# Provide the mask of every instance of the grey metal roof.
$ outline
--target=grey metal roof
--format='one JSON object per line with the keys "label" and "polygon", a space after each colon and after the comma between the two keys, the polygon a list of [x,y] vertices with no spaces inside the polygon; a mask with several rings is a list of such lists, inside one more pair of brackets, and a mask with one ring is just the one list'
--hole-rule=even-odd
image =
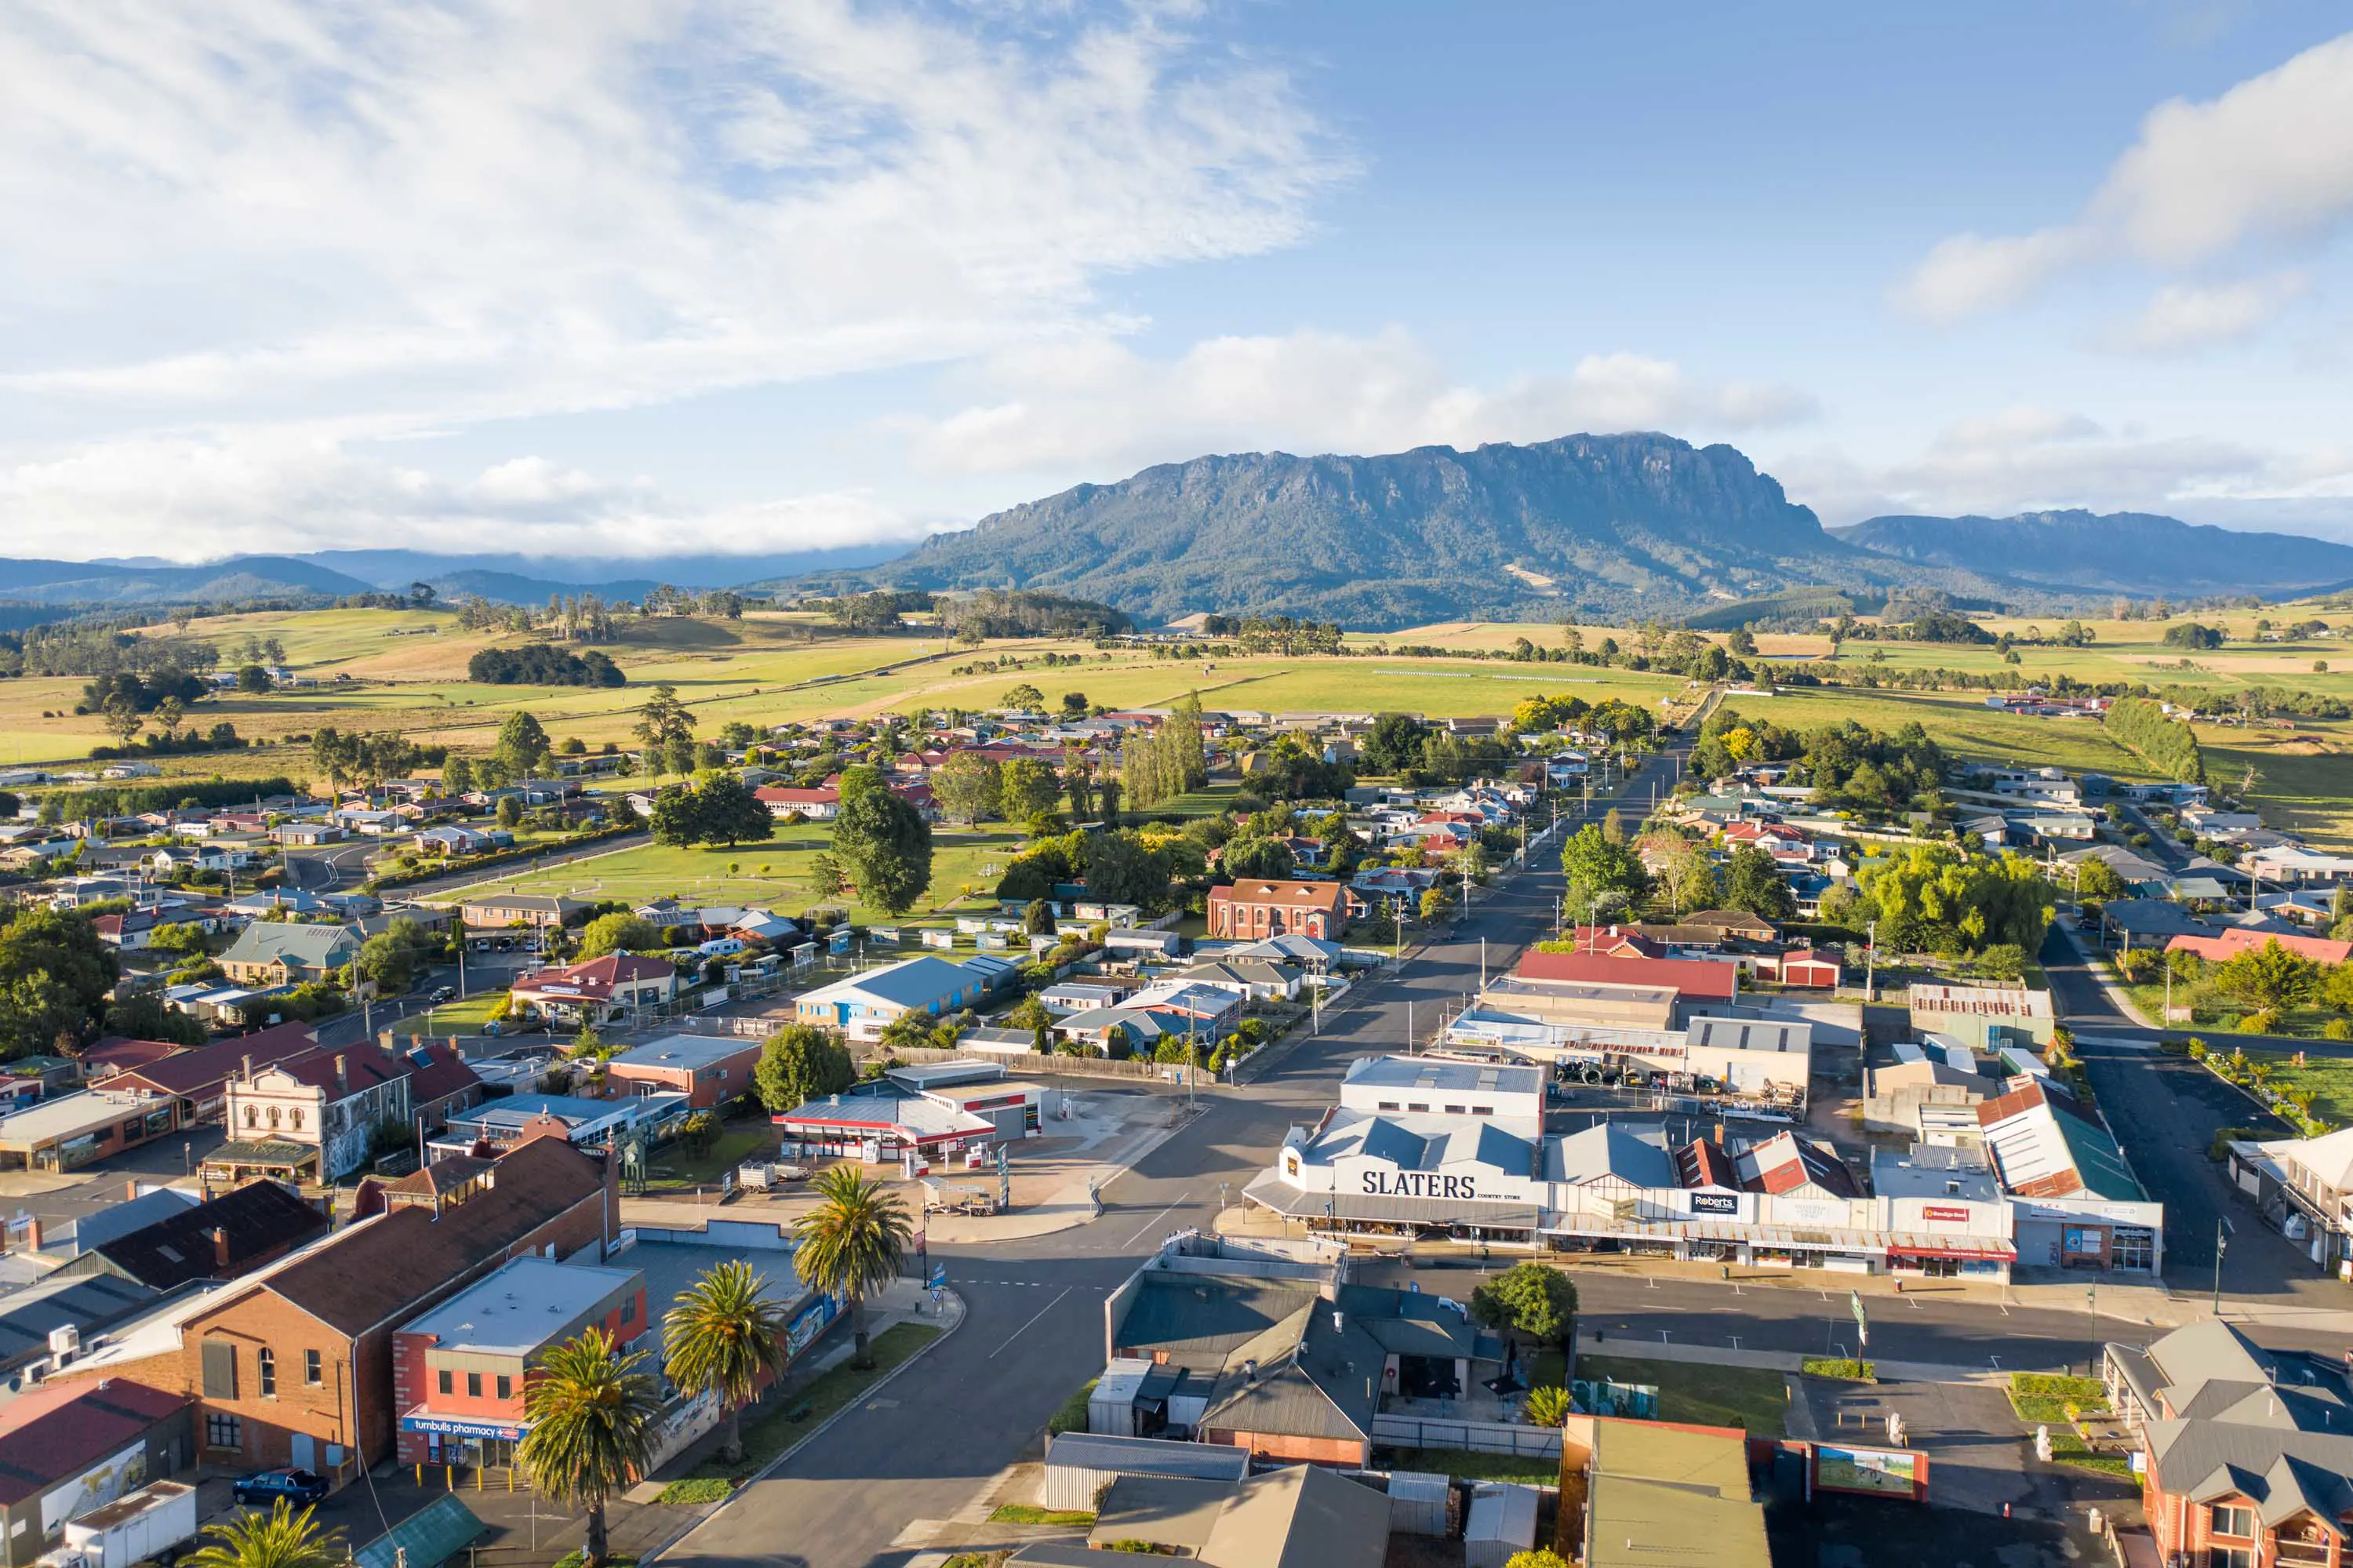
{"label": "grey metal roof", "polygon": [[111,1274],[44,1280],[0,1297],[0,1366],[13,1367],[32,1357],[47,1353],[47,1336],[53,1329],[71,1325],[80,1330],[86,1342],[94,1331],[142,1309],[161,1298],[161,1292]]}
{"label": "grey metal roof", "polygon": [[1542,1092],[1544,1070],[1535,1066],[1497,1065],[1412,1056],[1386,1055],[1363,1057],[1350,1064],[1345,1075],[1345,1083],[1383,1088],[1424,1089],[1435,1092],[1487,1092],[1533,1095]]}
{"label": "grey metal roof", "polygon": [[1045,1461],[1048,1466],[1132,1475],[1237,1481],[1248,1473],[1250,1457],[1246,1450],[1222,1446],[1089,1433],[1067,1432],[1050,1436]]}
{"label": "grey metal roof", "polygon": [[1149,1272],[1140,1277],[1138,1293],[1113,1336],[1120,1351],[1166,1351],[1173,1361],[1212,1372],[1222,1367],[1229,1351],[1280,1324],[1319,1298],[1314,1281],[1267,1279],[1244,1277]]}
{"label": "grey metal roof", "polygon": [[1220,1514],[1198,1558],[1211,1568],[1378,1568],[1385,1559],[1389,1533],[1389,1499],[1383,1494],[1318,1466],[1302,1464],[1245,1479]]}

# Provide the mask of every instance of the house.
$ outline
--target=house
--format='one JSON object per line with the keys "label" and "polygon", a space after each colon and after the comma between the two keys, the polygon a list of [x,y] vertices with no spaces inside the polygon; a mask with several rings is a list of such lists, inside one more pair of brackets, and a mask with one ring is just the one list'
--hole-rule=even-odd
{"label": "house", "polygon": [[2167,941],[2167,951],[2185,951],[2213,963],[2223,962],[2244,952],[2258,951],[2274,942],[2293,954],[2324,966],[2340,965],[2353,958],[2353,943],[2289,931],[2263,931],[2234,927],[2212,936],[2178,935]]}
{"label": "house", "polygon": [[400,1464],[464,1464],[475,1467],[512,1466],[514,1446],[530,1429],[525,1400],[548,1349],[594,1329],[626,1352],[638,1349],[650,1330],[645,1277],[634,1267],[565,1263],[533,1255],[515,1257],[479,1282],[400,1326],[392,1335],[392,1387],[400,1422],[395,1457]]}
{"label": "house", "polygon": [[517,927],[561,927],[584,917],[592,905],[587,901],[563,896],[494,893],[468,897],[459,904],[459,912],[468,928],[482,929]]}
{"label": "house", "polygon": [[151,947],[156,935],[170,927],[190,927],[209,936],[219,927],[216,917],[182,905],[151,909],[136,909],[122,913],[100,916],[91,924],[101,942],[124,951],[140,951]]}
{"label": "house", "polygon": [[1387,1559],[1392,1503],[1388,1494],[1320,1466],[1293,1464],[1230,1481],[1128,1475],[1113,1478],[1089,1508],[1098,1515],[1082,1550],[1040,1541],[1017,1551],[1008,1562],[1042,1568],[1114,1568],[1134,1553],[1190,1557],[1208,1568],[1380,1568]]}
{"label": "house", "polygon": [[196,1457],[231,1471],[292,1464],[340,1480],[357,1476],[360,1460],[391,1453],[400,1410],[393,1385],[392,1340],[397,1327],[526,1253],[599,1261],[617,1233],[617,1193],[601,1162],[573,1150],[559,1139],[542,1139],[514,1150],[438,1207],[385,1208],[380,1192],[364,1185],[355,1220],[324,1238],[239,1279],[165,1300],[50,1378],[100,1381],[132,1380],[195,1401]]}
{"label": "house", "polygon": [[200,1202],[184,1202],[174,1212],[128,1232],[101,1240],[56,1272],[60,1277],[103,1275],[126,1279],[163,1293],[199,1280],[227,1280],[262,1266],[326,1234],[329,1224],[320,1210],[279,1183],[259,1181]]}
{"label": "house", "polygon": [[802,994],[794,1003],[797,1022],[838,1030],[856,1040],[878,1040],[884,1027],[910,1012],[939,1019],[978,1003],[987,988],[987,978],[977,969],[926,955],[906,959],[851,976]]}
{"label": "house", "polygon": [[349,836],[347,830],[339,823],[321,821],[285,822],[269,831],[270,837],[280,845],[290,847],[313,847],[342,842]]}
{"label": "house", "polygon": [[229,979],[242,985],[280,986],[323,980],[357,957],[363,943],[359,933],[349,926],[257,920],[246,927],[217,961]]}
{"label": "house", "polygon": [[133,1382],[118,1381],[102,1385],[81,1382],[29,1389],[0,1407],[0,1531],[8,1568],[28,1568],[44,1553],[64,1544],[64,1525],[157,1479],[173,1476],[195,1462],[188,1398]]}
{"label": "house", "polygon": [[1202,960],[1166,977],[1172,981],[1227,991],[1245,1000],[1296,1000],[1304,982],[1303,971],[1289,965],[1263,959],[1231,956]]}
{"label": "house", "polygon": [[777,820],[784,820],[797,815],[807,821],[830,821],[839,815],[840,802],[838,789],[830,785],[814,788],[797,788],[769,785],[757,789],[754,794]]}
{"label": "house", "polygon": [[754,1091],[754,1071],[765,1046],[760,1039],[737,1036],[669,1035],[637,1046],[609,1060],[605,1069],[617,1092],[638,1093],[672,1092],[685,1094],[690,1107],[703,1111]]}
{"label": "house", "polygon": [[2234,1141],[2230,1145],[2229,1173],[2233,1185],[2253,1197],[2264,1218],[2318,1266],[2342,1273],[2345,1259],[2353,1255],[2353,1128],[2341,1128],[2315,1139]]}
{"label": "house", "polygon": [[2158,1554],[2165,1561],[2266,1568],[2343,1563],[2353,1527],[2353,1404],[2342,1366],[2323,1357],[2263,1350],[2231,1324],[2216,1319],[2187,1325],[2142,1348],[2114,1343],[2105,1346],[2101,1373],[2114,1406],[2139,1444],[2143,1512]]}
{"label": "house", "polygon": [[666,959],[617,952],[575,964],[532,971],[519,977],[509,989],[512,1005],[530,1013],[567,1023],[601,1024],[642,1009],[671,1001],[679,992],[679,970]]}
{"label": "house", "polygon": [[1207,935],[1213,938],[1255,940],[1290,932],[1323,939],[1338,939],[1345,931],[1352,913],[1349,889],[1338,883],[1246,879],[1212,888],[1208,895]]}

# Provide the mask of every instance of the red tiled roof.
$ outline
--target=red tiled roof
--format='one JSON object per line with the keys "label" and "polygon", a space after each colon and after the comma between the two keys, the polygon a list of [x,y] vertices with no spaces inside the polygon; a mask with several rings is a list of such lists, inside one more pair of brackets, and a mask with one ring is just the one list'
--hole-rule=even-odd
{"label": "red tiled roof", "polygon": [[1712,1001],[1731,1001],[1736,993],[1738,971],[1736,964],[1713,960],[1530,951],[1524,955],[1515,971],[1522,979],[1643,987],[1672,987],[1683,995]]}
{"label": "red tiled roof", "polygon": [[522,975],[514,981],[512,990],[514,993],[539,992],[550,983],[575,986],[578,991],[552,993],[565,996],[578,995],[593,999],[609,996],[615,984],[657,978],[676,973],[674,965],[666,959],[634,954],[612,954],[579,963],[538,970]]}

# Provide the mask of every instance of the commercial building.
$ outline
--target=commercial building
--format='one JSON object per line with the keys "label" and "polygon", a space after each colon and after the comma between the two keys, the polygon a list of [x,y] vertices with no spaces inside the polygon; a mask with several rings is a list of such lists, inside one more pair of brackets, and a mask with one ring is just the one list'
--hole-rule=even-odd
{"label": "commercial building", "polygon": [[[364,1183],[354,1223],[258,1271],[217,1286],[196,1287],[111,1330],[105,1343],[48,1374],[52,1381],[131,1379],[195,1401],[195,1431],[199,1462],[237,1469],[290,1464],[344,1478],[391,1452],[399,1413],[391,1385],[394,1329],[517,1256],[533,1254],[597,1261],[617,1231],[618,1198],[604,1163],[574,1151],[559,1139],[542,1139],[517,1149],[435,1203],[386,1208],[380,1194]],[[120,1282],[93,1279],[71,1282],[84,1287]]]}
{"label": "commercial building", "polygon": [[1700,1006],[1728,1004],[1738,995],[1739,965],[1728,959],[1652,957],[1530,950],[1525,954],[1514,971],[1522,980],[1672,990],[1686,1003]]}
{"label": "commercial building", "polygon": [[1648,1568],[1660,1563],[1704,1565],[1707,1568],[1772,1568],[1763,1507],[1757,1498],[1747,1461],[1748,1435],[1741,1430],[1577,1414],[1569,1418],[1564,1433],[1563,1475],[1581,1478],[1582,1487],[1563,1489],[1562,1507],[1572,1510],[1566,1544],[1584,1568]]}
{"label": "commercial building", "polygon": [[202,1202],[180,1202],[174,1211],[128,1231],[99,1239],[49,1277],[111,1276],[159,1291],[169,1291],[195,1281],[229,1279],[276,1259],[324,1235],[329,1223],[318,1208],[276,1182],[258,1181]]}
{"label": "commercial building", "polygon": [[87,1090],[37,1103],[0,1118],[0,1168],[59,1172],[75,1170],[174,1132],[181,1126],[178,1101],[111,1088]]}
{"label": "commercial building", "polygon": [[696,1110],[708,1109],[753,1091],[754,1069],[765,1047],[763,1041],[737,1036],[670,1035],[647,1043],[612,1058],[606,1065],[607,1075],[619,1094],[678,1093],[685,1096],[688,1106]]}
{"label": "commercial building", "polygon": [[2327,1568],[2353,1555],[2353,1398],[2341,1362],[2324,1357],[2265,1351],[2227,1322],[2210,1320],[2179,1329],[2145,1348],[2112,1343],[2104,1348],[2103,1375],[2112,1404],[2139,1443],[2143,1515],[2162,1561],[2266,1568]]}
{"label": "commercial building", "polygon": [[583,1150],[603,1150],[617,1138],[638,1137],[651,1141],[664,1136],[690,1113],[685,1097],[677,1094],[649,1093],[611,1100],[544,1094],[517,1094],[488,1101],[452,1117],[443,1136],[429,1146],[444,1154],[463,1154],[485,1143],[495,1151],[522,1146],[538,1138],[556,1136]]}
{"label": "commercial building", "polygon": [[2266,1220],[2301,1248],[2316,1266],[2345,1275],[2353,1274],[2347,1261],[2353,1256],[2353,1128],[2344,1128],[2314,1139],[2233,1141],[2227,1164],[2232,1184],[2253,1200]]}
{"label": "commercial building", "polygon": [[1947,1036],[1975,1050],[1992,1051],[2005,1045],[2025,1044],[2039,1051],[2052,1044],[2056,1022],[2049,991],[2015,988],[1914,984],[1908,992],[1911,1021],[1915,1034]]}
{"label": "commercial building", "polygon": [[317,1031],[311,1024],[299,1022],[280,1024],[248,1034],[177,1052],[115,1075],[106,1081],[107,1088],[174,1101],[181,1126],[218,1119],[225,1114],[227,1084],[234,1077],[249,1075],[254,1069],[302,1055],[318,1049]]}
{"label": "commercial building", "polygon": [[[306,1173],[308,1180],[335,1181],[364,1166],[375,1151],[378,1130],[387,1125],[406,1129],[443,1125],[451,1109],[480,1101],[482,1087],[475,1072],[446,1043],[415,1044],[398,1053],[369,1042],[339,1050],[318,1049],[236,1075],[226,1087],[227,1126],[235,1145],[281,1142],[304,1146],[316,1154]],[[206,1162],[216,1167],[250,1160],[255,1151],[227,1146]]]}
{"label": "commercial building", "polygon": [[797,1022],[837,1030],[854,1040],[877,1040],[885,1027],[911,1012],[937,1019],[977,1004],[990,986],[989,971],[929,956],[920,956],[852,976],[802,994],[794,1001]]}
{"label": "commercial building", "polygon": [[2093,1111],[2045,1079],[2020,1079],[2003,1095],[1977,1107],[1982,1143],[2013,1207],[2013,1234],[2020,1260],[2026,1264],[2099,1271],[2112,1269],[2161,1275],[2163,1208],[2141,1188],[2116,1139]]}
{"label": "commercial building", "polygon": [[119,1380],[104,1385],[75,1382],[33,1389],[0,1405],[0,1540],[5,1540],[7,1568],[25,1568],[63,1542],[66,1523],[195,1461],[187,1398],[132,1382]]}
{"label": "commercial building", "polygon": [[771,1118],[784,1130],[788,1158],[796,1148],[816,1156],[862,1159],[871,1163],[897,1161],[912,1155],[925,1163],[986,1147],[1040,1135],[1053,1092],[1037,1084],[1006,1078],[1000,1063],[973,1061],[895,1069],[839,1095],[809,1102]]}
{"label": "commercial building", "polygon": [[474,1466],[512,1464],[513,1446],[530,1428],[525,1407],[531,1378],[547,1349],[595,1328],[627,1352],[635,1350],[649,1327],[644,1279],[634,1268],[565,1263],[540,1256],[521,1256],[396,1329],[392,1337],[393,1394],[401,1414],[395,1457],[403,1464],[455,1462]]}
{"label": "commercial building", "polygon": [[1543,1070],[1526,1066],[1497,1066],[1423,1057],[1389,1055],[1361,1057],[1350,1063],[1339,1089],[1340,1106],[1351,1111],[1377,1114],[1466,1116],[1489,1118],[1514,1134],[1528,1139],[1541,1135],[1545,1089]]}

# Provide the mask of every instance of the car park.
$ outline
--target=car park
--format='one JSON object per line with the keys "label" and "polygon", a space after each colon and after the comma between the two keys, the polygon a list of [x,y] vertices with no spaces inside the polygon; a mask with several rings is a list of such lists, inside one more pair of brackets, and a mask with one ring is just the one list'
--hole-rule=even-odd
{"label": "car park", "polygon": [[293,1504],[311,1504],[324,1497],[329,1489],[327,1482],[314,1472],[290,1466],[249,1473],[236,1478],[232,1484],[233,1499],[239,1503],[269,1503],[282,1498]]}

